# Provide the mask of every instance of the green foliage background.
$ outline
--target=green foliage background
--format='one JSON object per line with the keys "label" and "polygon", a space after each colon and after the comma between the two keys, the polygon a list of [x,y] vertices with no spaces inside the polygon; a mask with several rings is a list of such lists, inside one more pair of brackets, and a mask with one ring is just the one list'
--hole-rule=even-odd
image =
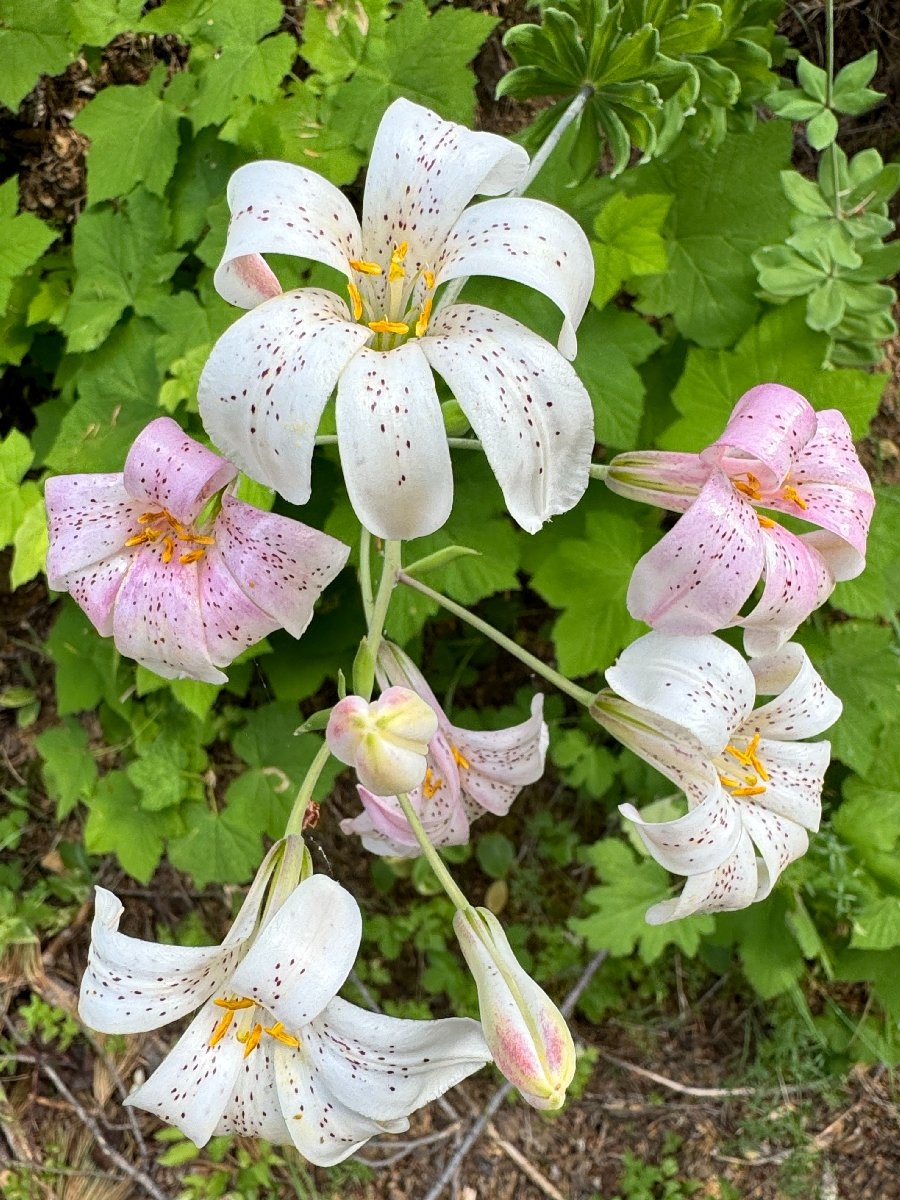
{"label": "green foliage background", "polygon": [[[12,585],[23,585],[41,570],[46,540],[40,483],[50,472],[119,471],[131,441],[151,418],[167,412],[202,439],[195,398],[198,374],[215,340],[236,315],[211,287],[227,224],[225,184],[237,165],[263,156],[303,163],[339,185],[355,185],[385,106],[402,95],[466,124],[475,117],[474,57],[496,24],[486,13],[416,0],[283,6],[280,0],[168,0],[144,14],[140,0],[0,0],[0,101],[14,111],[42,75],[58,75],[79,58],[98,82],[71,124],[88,140],[85,205],[66,229],[19,210],[12,161],[0,190],[0,366],[10,414],[0,449],[0,543],[13,547]],[[581,84],[595,82],[594,99],[530,191],[567,209],[590,235],[598,276],[574,363],[592,395],[603,454],[647,446],[697,450],[715,437],[742,391],[771,379],[801,389],[817,408],[839,407],[864,439],[887,377],[868,368],[893,330],[886,279],[899,265],[886,211],[900,174],[872,151],[851,163],[825,146],[818,183],[793,170],[790,121],[756,119],[762,99],[793,120],[820,120],[810,139],[822,143],[824,99],[799,110],[778,98],[792,89],[775,71],[787,49],[775,32],[778,0],[561,2],[534,11],[535,24],[506,35],[518,66],[501,84],[505,95],[554,99],[520,135],[533,147]],[[589,1020],[622,1008],[676,952],[715,973],[736,962],[757,995],[797,1008],[836,1064],[858,1056],[900,1060],[900,716],[897,662],[900,502],[875,468],[879,496],[866,575],[846,585],[799,635],[828,683],[844,700],[826,794],[824,829],[768,902],[744,912],[648,928],[644,910],[672,891],[671,879],[620,832],[617,803],[669,805],[669,785],[552,697],[551,760],[568,791],[520,800],[509,825],[488,827],[454,857],[476,891],[502,883],[513,945],[557,995],[571,985],[589,951],[605,947],[615,961],[580,1003]],[[56,720],[36,734],[37,692],[25,686],[0,695],[38,751],[42,783],[63,833],[63,874],[36,880],[24,870],[22,831],[40,806],[28,789],[9,783],[0,834],[9,854],[0,869],[0,938],[10,945],[55,931],[85,896],[99,855],[112,855],[135,880],[149,882],[164,854],[199,886],[245,883],[282,824],[317,743],[292,732],[351,665],[363,625],[350,571],[327,593],[302,643],[278,634],[231,669],[227,686],[165,681],[121,658],[66,598],[45,646],[56,667]],[[481,552],[436,570],[429,583],[555,658],[562,671],[599,684],[601,672],[641,630],[623,607],[632,566],[659,534],[659,514],[628,505],[595,483],[580,506],[532,538],[511,525],[495,482],[476,454],[456,455],[456,504],[447,528],[407,548],[409,562],[455,543]],[[448,908],[423,865],[371,863],[374,904],[361,975],[393,1012],[472,1007],[475,993],[448,938]],[[391,638],[428,649],[429,673],[438,693],[471,695],[495,653],[451,622],[434,638],[434,606],[399,589],[387,618]],[[312,503],[298,516],[352,542],[357,531],[331,449],[318,455]],[[559,318],[543,298],[494,280],[474,281],[467,296],[509,311],[555,340]],[[99,85],[105,48],[132,37],[142,82]],[[390,992],[391,964],[412,949],[427,961],[418,998],[399,1004]],[[874,1001],[860,1014],[808,1002],[836,981],[864,981]],[[525,686],[503,708],[455,712],[458,724],[507,723],[528,713]],[[872,76],[860,68],[837,97],[851,113]],[[99,722],[105,745],[89,740],[84,712]],[[325,800],[335,780],[329,772],[315,794]],[[253,485],[254,503],[280,503]]]}

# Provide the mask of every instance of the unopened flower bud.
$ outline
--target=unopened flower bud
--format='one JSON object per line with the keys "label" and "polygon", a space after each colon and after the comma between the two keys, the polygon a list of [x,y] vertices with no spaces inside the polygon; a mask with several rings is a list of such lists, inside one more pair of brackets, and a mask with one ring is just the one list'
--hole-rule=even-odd
{"label": "unopened flower bud", "polygon": [[519,965],[497,918],[485,908],[456,912],[453,923],[462,950],[477,985],[480,1012],[485,1038],[498,1068],[532,1106],[541,1109],[559,1109],[564,1101],[567,1088],[573,1077],[576,1063],[574,1044],[563,1016],[545,993]]}
{"label": "unopened flower bud", "polygon": [[386,689],[376,701],[370,702],[359,696],[348,696],[334,706],[326,730],[326,739],[331,752],[341,761],[354,767],[362,785],[375,795],[388,796],[410,791],[420,785],[425,777],[428,743],[438,730],[438,719],[432,708],[414,692],[407,688],[396,686]]}

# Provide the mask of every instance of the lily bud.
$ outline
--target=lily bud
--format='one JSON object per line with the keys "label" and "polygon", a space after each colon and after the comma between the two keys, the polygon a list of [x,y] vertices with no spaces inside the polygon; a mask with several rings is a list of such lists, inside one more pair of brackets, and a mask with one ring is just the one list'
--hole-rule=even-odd
{"label": "lily bud", "polygon": [[576,1062],[573,1039],[562,1015],[546,994],[522,968],[515,957],[500,923],[488,909],[471,909],[456,912],[453,922],[455,933],[477,986],[483,1031],[497,1067],[533,1107],[552,1110],[560,1108],[574,1074]]}
{"label": "lily bud", "polygon": [[375,701],[369,702],[359,696],[349,696],[340,701],[333,709],[326,728],[326,740],[331,751],[339,760],[354,767],[361,784],[377,796],[390,796],[413,790],[423,782],[427,768],[426,755],[429,742],[437,732],[438,719],[432,708],[411,689],[395,686],[389,688]]}

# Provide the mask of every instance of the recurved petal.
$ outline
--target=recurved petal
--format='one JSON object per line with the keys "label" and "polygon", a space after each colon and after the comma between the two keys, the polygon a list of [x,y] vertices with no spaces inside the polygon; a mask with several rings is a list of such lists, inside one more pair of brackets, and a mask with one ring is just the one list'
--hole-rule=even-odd
{"label": "recurved petal", "polygon": [[181,564],[176,553],[168,564],[162,560],[160,542],[141,547],[118,592],[113,617],[113,636],[118,650],[164,678],[189,678],[222,684],[228,679],[214,664],[206,643],[199,587],[198,563]]}
{"label": "recurved petal", "polygon": [[269,160],[247,164],[233,173],[228,188],[228,202],[232,213],[224,255],[214,277],[215,288],[230,303],[244,307],[259,303],[260,290],[271,292],[272,281],[265,275],[248,281],[247,257],[270,253],[280,253],[313,260],[333,267],[350,278],[349,259],[361,257],[359,224],[349,199],[322,176],[297,165]]}
{"label": "recurved petal", "polygon": [[374,143],[366,177],[362,228],[366,257],[386,266],[393,248],[405,241],[410,245],[406,265],[408,273],[427,267],[433,269],[443,241],[474,194],[499,195],[510,190],[523,178],[529,162],[524,149],[495,134],[474,131],[444,120],[431,111],[400,98],[384,112]]}
{"label": "recurved petal", "polygon": [[347,1158],[377,1134],[403,1132],[409,1127],[408,1119],[385,1120],[363,1115],[344,1104],[332,1094],[327,1077],[316,1061],[320,1039],[314,1027],[308,1026],[298,1032],[302,1049],[291,1052],[277,1052],[275,1058],[276,1084],[282,1111],[290,1139],[303,1157],[317,1166],[332,1166]]}
{"label": "recurved petal", "polygon": [[521,724],[495,731],[473,731],[450,727],[449,738],[458,755],[456,760],[463,789],[480,807],[497,815],[504,815],[523,786],[536,781],[542,776],[549,736],[543,717],[543,695],[536,695],[532,701],[530,718]]}
{"label": "recurved petal", "polygon": [[215,1046],[210,1044],[223,1012],[210,1000],[204,1006],[162,1063],[143,1084],[130,1094],[125,1103],[156,1114],[167,1123],[177,1127],[198,1146],[202,1147],[216,1131],[231,1100],[244,1059],[244,1045],[232,1036],[223,1037]]}
{"label": "recurved petal", "polygon": [[478,305],[454,305],[439,313],[420,346],[433,367],[445,379],[481,441],[485,455],[500,484],[511,516],[528,532],[537,532],[545,521],[572,508],[586,491],[594,439],[593,412],[590,397],[572,367],[550,344],[513,319]]}
{"label": "recurved petal", "polygon": [[758,478],[764,491],[774,490],[780,486],[791,470],[801,450],[816,432],[816,415],[810,403],[798,392],[779,384],[767,383],[752,388],[738,401],[720,438],[701,453],[701,459],[710,465],[716,464],[730,476],[741,475],[749,471]]}
{"label": "recurved petal", "polygon": [[226,981],[244,948],[243,941],[221,946],[187,947],[148,942],[120,933],[118,927],[124,907],[113,893],[99,887],[95,891],[95,907],[87,966],[81,985],[78,1014],[89,1027],[105,1033],[133,1033],[157,1028],[176,1020],[197,1009]]}
{"label": "recurved petal", "polygon": [[686,727],[624,700],[608,689],[603,689],[595,698],[590,710],[592,717],[623,744],[650,763],[685,792],[694,803],[702,803],[718,785],[716,772],[709,753]]}
{"label": "recurved petal", "polygon": [[605,482],[612,491],[627,498],[654,505],[678,512],[685,512],[694,501],[710,474],[710,469],[697,454],[651,450],[626,452],[616,456],[611,460]]}
{"label": "recurved petal", "polygon": [[55,586],[68,591],[90,619],[101,636],[107,637],[113,634],[115,604],[123,580],[131,566],[135,556],[134,550],[73,572],[64,578],[59,578]]}
{"label": "recurved petal", "polygon": [[711,636],[684,637],[651,632],[631,643],[605,673],[607,681],[618,694],[635,705],[690,731],[710,755],[719,754],[752,709],[756,692],[753,674],[740,654],[721,640]]}
{"label": "recurved petal", "polygon": [[559,351],[568,359],[574,358],[577,351],[576,329],[582,318],[590,296],[594,276],[593,259],[587,238],[578,223],[562,210],[538,200],[506,197],[474,205],[465,211],[449,233],[437,264],[437,284],[468,276],[492,276],[515,281],[533,287],[553,301],[563,314],[563,323],[559,339]]}
{"label": "recurved petal", "polygon": [[208,499],[235,478],[237,471],[232,464],[188,436],[175,421],[166,416],[153,421],[144,429],[131,446],[124,465],[124,486],[129,494],[151,508],[162,508],[184,524],[192,523]]}
{"label": "recurved petal", "polygon": [[125,489],[123,474],[57,475],[48,479],[45,486],[45,500],[48,517],[50,543],[47,558],[48,585],[55,590],[67,590],[66,577],[71,573],[100,562],[122,551],[127,539],[140,530],[137,519],[146,506],[133,499]]}
{"label": "recurved petal", "polygon": [[765,865],[765,871],[759,871],[759,883],[755,900],[760,900],[769,894],[781,873],[789,863],[802,856],[808,848],[809,840],[805,829],[793,821],[785,819],[768,809],[751,803],[742,803],[744,827],[759,851]]}
{"label": "recurved petal", "polygon": [[343,984],[355,959],[361,936],[361,916],[357,903],[348,891],[326,876],[312,875],[298,885],[258,935],[234,973],[229,986],[236,994],[250,998],[263,1005],[293,1034],[321,1012]]}
{"label": "recurved petal", "polygon": [[[360,836],[363,847],[371,853],[384,856],[413,857],[420,853],[419,845],[411,830],[395,796],[378,796],[359,785],[357,789],[364,810],[356,817],[342,820],[340,826],[343,834]],[[421,793],[419,788],[408,795],[415,810],[421,814]]]}
{"label": "recurved petal", "polygon": [[215,530],[217,548],[226,566],[248,599],[274,621],[273,627],[282,626],[295,637],[301,637],[312,617],[314,604],[326,586],[331,583],[346,563],[350,548],[341,542],[298,521],[263,511],[225,494]]}
{"label": "recurved petal", "polygon": [[327,1090],[348,1109],[380,1121],[393,1121],[403,1118],[431,1101],[491,1060],[479,1023],[466,1017],[437,1020],[405,1020],[367,1011],[337,997],[313,1023],[312,1032],[317,1042],[314,1057]]}
{"label": "recurved petal", "polygon": [[619,805],[619,812],[635,824],[638,833],[653,858],[667,869],[677,874],[690,875],[704,874],[717,868],[733,854],[741,836],[741,813],[731,797],[720,785],[701,803],[678,819],[662,822],[646,822],[632,804]]}
{"label": "recurved petal", "polygon": [[789,643],[772,655],[751,659],[749,665],[755,678],[758,695],[770,695],[775,698],[753,711],[747,724],[753,732],[760,732],[764,737],[793,741],[817,735],[832,725],[841,716],[842,702],[827,686],[812,665],[804,648],[794,643]]}
{"label": "recurved petal", "polygon": [[743,831],[733,854],[720,866],[709,872],[688,877],[680,895],[675,899],[664,901],[651,907],[644,916],[648,924],[655,925],[682,918],[694,914],[735,910],[747,907],[756,900],[759,888],[759,873],[756,855],[749,835]]}
{"label": "recurved petal", "polygon": [[200,414],[209,437],[249,476],[272,487],[292,503],[303,504],[309,499],[311,456],[322,411],[345,366],[372,335],[366,327],[351,322],[345,303],[331,293],[317,289],[304,289],[279,295],[252,310],[232,325],[215,344],[201,375],[198,390]]}
{"label": "recurved petal", "polygon": [[664,633],[691,635],[710,633],[733,624],[761,575],[765,561],[765,550],[756,514],[751,504],[743,500],[722,472],[715,470],[693,504],[672,529],[636,564],[627,593],[627,607],[633,617]]}
{"label": "recurved petal", "polygon": [[760,598],[750,613],[734,622],[745,629],[744,643],[747,654],[756,655],[774,652],[790,638],[800,624],[828,598],[834,587],[834,580],[823,557],[804,540],[777,524],[761,529],[765,559],[764,586]]}
{"label": "recurved petal", "polygon": [[453,493],[452,470],[443,419],[431,372],[419,342],[409,342],[387,353],[364,348],[358,352],[341,375],[337,393],[336,418],[341,462],[349,498],[363,526],[377,538],[408,540],[434,532],[444,524],[451,510]]}
{"label": "recurved petal", "polygon": [[[296,1054],[296,1050],[264,1033],[259,1043],[250,1054],[245,1054],[243,1045],[233,1037],[227,1038],[242,1048],[241,1064],[234,1078],[233,1087],[220,1118],[213,1131],[216,1135],[231,1134],[264,1139],[278,1145],[290,1145],[291,1135],[283,1114],[276,1084],[276,1060],[284,1054]],[[217,1009],[220,1018],[223,1010]],[[257,1016],[264,1015],[257,1009]]]}
{"label": "recurved petal", "polygon": [[810,743],[776,742],[763,739],[759,742],[757,753],[767,772],[764,793],[753,798],[754,803],[767,809],[788,821],[814,831],[818,829],[821,817],[821,798],[824,776],[830,761],[830,743],[826,741]]}
{"label": "recurved petal", "polygon": [[227,666],[241,652],[258,642],[279,626],[279,622],[271,617],[248,598],[238,585],[222,558],[218,546],[211,547],[198,564],[199,582],[199,599],[206,642],[212,662],[219,667]]}

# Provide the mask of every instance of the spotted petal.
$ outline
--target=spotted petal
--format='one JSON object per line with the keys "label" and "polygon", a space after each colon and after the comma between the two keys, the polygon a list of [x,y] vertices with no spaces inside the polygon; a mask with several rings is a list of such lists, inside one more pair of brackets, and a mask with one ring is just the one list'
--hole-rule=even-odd
{"label": "spotted petal", "polygon": [[827,686],[813,667],[805,650],[792,642],[775,654],[751,660],[749,665],[754,675],[758,694],[775,696],[772,701],[754,710],[752,717],[752,729],[765,737],[791,741],[814,736],[825,731],[840,717],[842,702]]}
{"label": "spotted petal", "polygon": [[678,512],[686,512],[711,474],[710,469],[697,454],[649,450],[651,451],[631,451],[616,456],[611,460],[605,481],[610,490],[621,496]]}
{"label": "spotted petal", "polygon": [[372,335],[366,327],[351,322],[345,303],[330,293],[316,289],[304,289],[275,297],[246,314],[226,331],[213,348],[199,381],[198,400],[201,417],[211,440],[249,476],[273,488],[292,503],[303,504],[309,499],[311,460],[321,414],[345,366]]}
{"label": "spotted petal", "polygon": [[[767,775],[764,794],[754,797],[754,802],[788,821],[802,826],[811,831],[818,830],[821,818],[821,798],[824,776],[830,761],[830,743],[826,741],[812,743],[776,742],[763,738],[758,744],[758,754],[765,767]],[[751,805],[743,805],[742,809],[745,813]]]}
{"label": "spotted petal", "polygon": [[808,848],[809,840],[805,829],[793,821],[784,819],[777,814],[762,806],[746,805],[743,817],[744,827],[761,854],[765,869],[759,871],[759,884],[755,900],[763,899],[769,894],[778,878],[787,865],[804,854]]}
{"label": "spotted petal", "polygon": [[151,1030],[187,1015],[215,993],[230,975],[255,927],[280,842],[269,852],[260,867],[238,915],[223,943],[219,946],[187,947],[144,941],[119,932],[118,926],[124,907],[110,891],[97,887],[87,967],[81,986],[79,1015],[89,1027],[108,1033],[130,1033]]}
{"label": "spotted petal", "polygon": [[384,112],[374,143],[367,172],[362,227],[366,257],[385,266],[394,247],[406,240],[410,248],[405,265],[414,272],[426,267],[433,269],[440,247],[465,207],[476,194],[499,195],[510,190],[523,178],[529,161],[524,149],[495,134],[476,132],[443,120],[431,111],[400,98]]}
{"label": "spotted petal", "polygon": [[349,892],[329,877],[316,874],[299,884],[259,934],[231,977],[230,988],[237,995],[247,997],[262,1005],[291,1031],[295,1031],[316,1017],[344,983],[356,956],[361,936],[361,917],[358,905]]}
{"label": "spotted petal", "polygon": [[639,835],[653,858],[668,870],[684,875],[694,875],[709,872],[717,868],[733,854],[741,837],[741,810],[721,786],[717,786],[704,801],[677,819],[661,822],[646,822],[632,804],[619,805],[621,814],[633,822]]}
{"label": "spotted petal", "polygon": [[47,559],[48,585],[55,590],[67,590],[66,577],[122,551],[126,542],[138,527],[137,518],[146,506],[129,496],[124,486],[123,474],[70,475],[51,477],[44,487],[50,534],[50,543]]}
{"label": "spotted petal", "polygon": [[811,405],[800,393],[782,385],[770,383],[757,386],[745,393],[737,403],[721,436],[700,454],[700,459],[710,466],[717,465],[729,475],[740,475],[749,471],[759,479],[764,491],[776,490],[786,480],[800,452],[816,431],[816,415]]}
{"label": "spotted petal", "polygon": [[113,618],[113,634],[118,650],[164,678],[190,678],[213,683],[224,683],[228,678],[214,665],[206,640],[200,596],[198,563],[182,565],[176,556],[168,563],[164,562],[157,545],[142,546],[118,592]]}
{"label": "spotted petal", "polygon": [[272,629],[282,626],[299,639],[312,618],[314,603],[327,585],[331,583],[346,563],[350,548],[335,539],[297,521],[265,512],[225,494],[216,527],[216,547],[225,565],[247,598],[270,618]]}
{"label": "spotted petal", "polygon": [[570,360],[578,352],[575,331],[585,311],[593,284],[593,260],[587,238],[576,221],[561,210],[538,200],[507,197],[478,204],[463,213],[448,236],[437,265],[437,283],[470,276],[491,276],[523,283],[539,291],[553,301],[563,314],[563,323],[559,339],[559,351]]}
{"label": "spotted petal", "polygon": [[349,259],[361,257],[360,227],[352,206],[344,194],[320,175],[295,164],[273,161],[261,161],[244,165],[233,174],[228,185],[228,202],[232,214],[224,255],[213,279],[217,290],[229,302],[242,307],[254,307],[266,293],[271,295],[271,280],[251,257],[269,253],[280,253],[320,262],[350,277]]}
{"label": "spotted petal", "polygon": [[434,381],[419,342],[409,342],[389,352],[360,349],[342,374],[338,388],[336,416],[341,462],[350,500],[363,526],[379,538],[408,540],[432,533],[445,523],[452,507],[453,485],[449,450]]}
{"label": "spotted petal", "polygon": [[723,864],[712,871],[688,877],[679,897],[652,906],[644,916],[648,924],[655,925],[682,918],[694,914],[742,909],[754,902],[759,891],[759,873],[756,856],[749,834],[743,832],[734,852]]}
{"label": "spotted petal", "polygon": [[675,634],[707,634],[732,624],[762,574],[765,551],[756,514],[751,504],[744,502],[723,472],[715,470],[693,504],[672,529],[636,564],[627,593],[627,606],[631,615],[661,632]]}
{"label": "spotted petal", "polygon": [[606,672],[607,680],[616,693],[633,704],[691,732],[708,754],[715,755],[723,750],[734,731],[752,710],[755,694],[754,676],[739,652],[713,636],[688,638],[650,632],[629,645]]}
{"label": "spotted petal", "polygon": [[102,636],[107,637],[113,635],[115,605],[123,580],[132,566],[135,555],[132,551],[72,572],[66,577],[56,576],[57,584],[61,589],[68,590]]}
{"label": "spotted petal", "polygon": [[175,421],[167,417],[160,417],[146,426],[132,444],[124,464],[124,485],[128,494],[152,508],[157,507],[164,509],[183,524],[191,524],[212,495],[223,488],[236,477],[237,471],[232,464],[188,436]]}
{"label": "spotted petal", "polygon": [[543,695],[537,695],[532,699],[531,716],[524,723],[494,731],[474,731],[451,727],[450,740],[468,767],[461,767],[460,774],[462,787],[467,795],[479,808],[498,815],[505,815],[523,786],[541,779],[550,736],[543,718]]}
{"label": "spotted petal", "polygon": [[756,655],[774,653],[791,637],[799,625],[828,598],[834,587],[834,580],[824,559],[806,540],[774,523],[761,530],[765,559],[763,591],[752,611],[735,622],[745,629],[744,646],[748,654]]}
{"label": "spotted petal", "polygon": [[570,510],[585,492],[594,440],[593,411],[589,396],[572,368],[551,345],[513,319],[480,306],[455,304],[438,315],[420,346],[434,369],[446,380],[481,441],[485,455],[500,484],[511,516],[528,532],[536,532],[550,517]]}

